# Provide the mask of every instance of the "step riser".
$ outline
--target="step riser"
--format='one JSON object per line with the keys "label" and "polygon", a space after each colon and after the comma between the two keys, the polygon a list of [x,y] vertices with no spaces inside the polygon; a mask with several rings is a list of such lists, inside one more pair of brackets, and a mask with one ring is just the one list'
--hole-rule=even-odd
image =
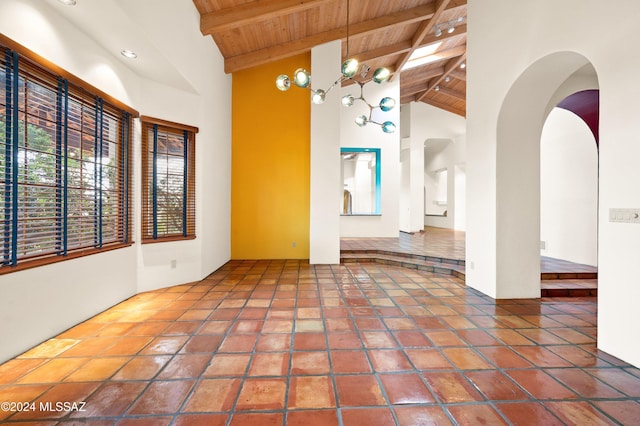
{"label": "step riser", "polygon": [[[369,250],[360,251],[356,250],[347,250],[341,252],[341,263],[345,264],[352,263],[375,263],[389,266],[393,266],[419,270],[428,272],[454,276],[465,281],[466,274],[458,268],[464,268],[464,260],[459,260],[439,258],[401,253],[395,253],[387,251]],[[592,297],[597,296],[597,289],[587,289],[583,288],[571,289],[564,288],[560,289],[551,289],[541,289],[541,297]],[[588,272],[578,273],[541,273],[541,280],[597,279],[597,273]],[[418,262],[429,262],[438,263],[438,265],[425,265]],[[394,257],[394,259],[383,258],[375,255],[390,257]],[[456,265],[458,269],[453,269]]]}

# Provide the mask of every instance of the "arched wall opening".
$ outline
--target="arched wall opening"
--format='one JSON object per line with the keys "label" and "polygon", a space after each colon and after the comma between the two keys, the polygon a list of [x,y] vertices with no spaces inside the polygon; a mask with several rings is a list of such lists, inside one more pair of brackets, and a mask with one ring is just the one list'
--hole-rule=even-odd
{"label": "arched wall opening", "polygon": [[540,241],[541,255],[546,262],[555,259],[597,267],[598,191],[598,152],[595,139],[587,124],[577,114],[557,106],[549,114],[543,128],[541,139],[541,224]]}
{"label": "arched wall opening", "polygon": [[[540,296],[540,145],[542,130],[548,114],[559,101],[585,85],[581,72],[590,67],[588,58],[574,52],[556,52],[534,62],[518,77],[507,93],[499,113],[496,134],[496,298],[536,298]],[[590,85],[594,80],[585,78]]]}

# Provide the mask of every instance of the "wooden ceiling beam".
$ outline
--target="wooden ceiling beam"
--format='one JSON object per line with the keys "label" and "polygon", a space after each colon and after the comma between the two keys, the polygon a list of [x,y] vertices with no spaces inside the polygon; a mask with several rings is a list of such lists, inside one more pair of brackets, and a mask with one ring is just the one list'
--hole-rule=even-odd
{"label": "wooden ceiling beam", "polygon": [[[225,72],[230,73],[299,54],[308,51],[313,47],[330,41],[347,38],[347,27],[345,26],[328,31],[312,35],[308,37],[250,52],[225,59]],[[349,26],[349,38],[363,37],[378,31],[431,19],[436,10],[433,4],[427,4],[410,9],[396,12],[358,23]],[[448,11],[466,4],[466,0],[450,1]]]}
{"label": "wooden ceiling beam", "polygon": [[416,101],[415,100],[415,95],[407,95],[400,98],[400,103],[404,105],[405,104]]}
{"label": "wooden ceiling beam", "polygon": [[413,83],[420,83],[424,84],[434,77],[438,77],[445,72],[444,66],[433,68],[422,70],[417,73],[411,73],[407,72],[406,78]]}
{"label": "wooden ceiling beam", "polygon": [[439,87],[438,93],[444,95],[452,97],[466,102],[466,94],[464,93],[455,91],[448,88],[443,87]]}
{"label": "wooden ceiling beam", "polygon": [[413,86],[402,88],[401,93],[401,98],[408,96],[414,96],[418,94],[422,94],[422,93],[425,89],[425,85],[413,85]]}
{"label": "wooden ceiling beam", "polygon": [[209,35],[220,32],[247,25],[251,25],[260,21],[277,18],[286,15],[318,7],[324,4],[335,0],[264,0],[241,4],[238,6],[230,7],[207,13],[201,15],[200,24],[200,30],[203,35]]}
{"label": "wooden ceiling beam", "polygon": [[444,67],[439,67],[441,68],[437,68],[425,71],[419,75],[421,76],[409,79],[409,83],[405,83],[403,79],[401,82],[401,97],[418,93],[422,93],[425,89],[425,86],[428,81],[433,78],[438,77],[444,73]]}
{"label": "wooden ceiling beam", "polygon": [[[404,54],[400,60],[395,65],[396,70],[402,70],[403,67],[407,62],[411,56],[421,43],[423,39],[431,30],[435,25],[444,11],[446,10],[450,0],[436,0],[436,4],[434,13],[432,17],[422,23],[412,38],[412,46],[410,50]],[[391,79],[395,78],[395,75],[391,75]]]}
{"label": "wooden ceiling beam", "polygon": [[405,41],[388,46],[384,46],[376,49],[370,50],[351,55],[360,62],[364,62],[372,60],[381,59],[389,56],[393,56],[409,51],[411,48],[411,43],[408,41]]}
{"label": "wooden ceiling beam", "polygon": [[[350,55],[355,58],[360,62],[382,59],[389,56],[394,56],[405,53],[410,51],[412,47],[412,42],[408,40],[391,45]],[[441,37],[430,36],[424,39],[423,40],[418,47],[422,47],[440,41],[444,41],[450,38],[466,34],[466,25],[456,27],[456,33],[443,33]]]}
{"label": "wooden ceiling beam", "polygon": [[460,109],[450,105],[431,99],[424,99],[418,100],[416,96],[415,102],[419,102],[420,101],[433,106],[450,112],[461,116],[466,118],[466,110]]}
{"label": "wooden ceiling beam", "polygon": [[461,69],[453,69],[449,74],[451,77],[461,81],[466,81],[466,74],[465,72],[460,70]]}
{"label": "wooden ceiling beam", "polygon": [[466,46],[459,46],[461,47],[465,47],[465,52],[457,57],[449,60],[445,68],[445,72],[440,76],[430,81],[428,86],[424,93],[417,97],[419,101],[423,100],[426,95],[443,81],[450,72],[459,67],[461,63],[465,61],[466,57]]}

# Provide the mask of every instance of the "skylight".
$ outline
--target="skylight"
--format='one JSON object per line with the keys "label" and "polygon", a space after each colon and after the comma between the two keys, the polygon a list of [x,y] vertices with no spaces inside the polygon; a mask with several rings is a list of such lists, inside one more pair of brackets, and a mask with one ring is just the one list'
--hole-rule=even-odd
{"label": "skylight", "polygon": [[438,49],[442,43],[441,41],[436,43],[430,44],[417,49],[412,53],[407,63],[403,66],[402,71],[409,69],[432,62],[438,60],[438,56],[432,56]]}

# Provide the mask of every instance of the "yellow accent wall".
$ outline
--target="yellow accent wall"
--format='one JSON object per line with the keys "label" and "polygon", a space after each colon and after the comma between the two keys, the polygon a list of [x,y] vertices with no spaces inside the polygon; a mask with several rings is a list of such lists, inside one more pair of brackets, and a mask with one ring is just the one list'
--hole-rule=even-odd
{"label": "yellow accent wall", "polygon": [[310,54],[304,54],[232,74],[232,166],[231,201],[231,259],[309,259],[310,197],[310,92],[294,86],[288,92],[281,92],[274,86],[277,75],[284,73],[291,77],[295,69],[303,67],[310,71]]}

